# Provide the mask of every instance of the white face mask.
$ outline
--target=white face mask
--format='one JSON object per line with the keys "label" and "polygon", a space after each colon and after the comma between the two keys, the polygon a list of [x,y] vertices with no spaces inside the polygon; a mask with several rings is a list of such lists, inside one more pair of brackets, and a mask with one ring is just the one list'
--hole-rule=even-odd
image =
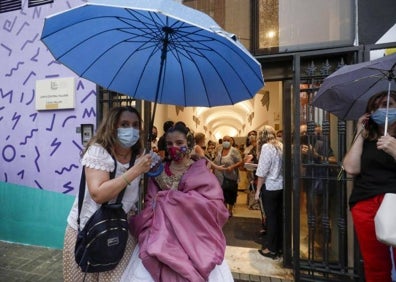
{"label": "white face mask", "polygon": [[136,144],[139,139],[139,130],[131,127],[127,127],[129,128],[118,128],[117,131],[118,135],[118,139],[120,143],[123,147],[127,148],[131,147]]}

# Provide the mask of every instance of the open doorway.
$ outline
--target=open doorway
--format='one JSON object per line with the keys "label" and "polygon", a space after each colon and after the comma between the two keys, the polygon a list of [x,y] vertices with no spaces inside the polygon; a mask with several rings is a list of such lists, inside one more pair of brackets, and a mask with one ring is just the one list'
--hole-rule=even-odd
{"label": "open doorway", "polygon": [[[265,215],[262,207],[259,202],[254,200],[255,188],[256,190],[254,179],[255,171],[241,167],[239,170],[239,177],[237,202],[234,208],[233,215],[229,220],[224,229],[227,239],[227,245],[251,248],[260,249],[265,238]],[[283,81],[274,81],[272,82],[267,82],[265,86],[254,98],[249,101],[252,110],[246,118],[246,126],[249,126],[249,130],[246,130],[244,134],[234,138],[240,149],[242,156],[246,153],[245,149],[249,146],[249,132],[255,131],[258,139],[264,125],[269,125],[279,132],[283,131]],[[260,144],[256,144],[256,152],[259,156]]]}

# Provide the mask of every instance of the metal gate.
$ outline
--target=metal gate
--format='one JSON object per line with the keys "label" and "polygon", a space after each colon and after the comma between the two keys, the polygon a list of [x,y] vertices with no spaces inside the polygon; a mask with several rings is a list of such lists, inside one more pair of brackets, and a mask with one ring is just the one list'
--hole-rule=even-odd
{"label": "metal gate", "polygon": [[293,179],[292,200],[293,236],[292,240],[293,252],[293,265],[296,281],[359,281],[359,259],[356,244],[353,235],[352,223],[348,219],[348,181],[342,171],[340,174],[342,158],[346,154],[347,130],[347,123],[328,113],[318,108],[313,107],[311,103],[324,78],[345,64],[351,64],[356,62],[360,52],[345,50],[345,52],[299,55],[294,55],[294,76],[292,93],[294,126],[292,140],[292,170]]}

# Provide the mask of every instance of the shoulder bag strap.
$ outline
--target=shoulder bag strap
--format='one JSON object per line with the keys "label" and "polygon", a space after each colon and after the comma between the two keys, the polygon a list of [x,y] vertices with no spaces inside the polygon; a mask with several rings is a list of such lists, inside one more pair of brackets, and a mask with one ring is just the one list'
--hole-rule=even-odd
{"label": "shoulder bag strap", "polygon": [[78,230],[80,230],[80,216],[82,205],[83,200],[85,192],[85,166],[83,166],[82,171],[80,183],[79,193],[78,206],[78,219],[77,217]]}
{"label": "shoulder bag strap", "polygon": [[[82,171],[80,183],[79,193],[78,206],[78,215],[77,219],[78,229],[80,229],[80,215],[82,207],[82,205],[85,193],[86,178],[85,175],[85,166],[83,166]],[[115,167],[113,171],[111,172],[110,173],[110,179],[112,179],[116,176],[115,175],[117,168],[117,163],[115,159],[113,157],[113,159],[115,162]],[[107,201],[106,203],[103,204],[107,204]],[[126,189],[122,190],[124,191]],[[123,194],[123,192],[122,193],[119,194]]]}
{"label": "shoulder bag strap", "polygon": [[[82,207],[83,200],[85,193],[85,184],[86,180],[85,173],[85,166],[83,166],[82,171],[80,183],[79,193],[78,206],[78,216],[77,220],[78,228],[80,228],[80,215]],[[115,166],[114,170],[110,173],[110,179],[114,179],[116,173],[117,167],[117,163],[116,159],[112,156],[113,160],[114,160]],[[125,191],[125,187],[119,194],[117,197],[116,203],[121,203]],[[132,151],[131,161],[130,159],[129,168],[133,166],[136,159],[136,153]],[[107,201],[106,203],[103,204],[107,204]]]}

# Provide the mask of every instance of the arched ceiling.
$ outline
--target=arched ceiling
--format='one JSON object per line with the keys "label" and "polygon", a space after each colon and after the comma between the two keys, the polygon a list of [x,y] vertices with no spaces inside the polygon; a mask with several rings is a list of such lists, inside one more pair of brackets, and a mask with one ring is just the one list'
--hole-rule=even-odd
{"label": "arched ceiling", "polygon": [[248,100],[236,104],[231,106],[227,106],[208,108],[197,108],[196,113],[197,117],[203,120],[208,129],[215,137],[217,139],[221,138],[226,135],[233,136],[237,136],[244,125],[246,123],[247,117],[253,110],[252,101]]}

